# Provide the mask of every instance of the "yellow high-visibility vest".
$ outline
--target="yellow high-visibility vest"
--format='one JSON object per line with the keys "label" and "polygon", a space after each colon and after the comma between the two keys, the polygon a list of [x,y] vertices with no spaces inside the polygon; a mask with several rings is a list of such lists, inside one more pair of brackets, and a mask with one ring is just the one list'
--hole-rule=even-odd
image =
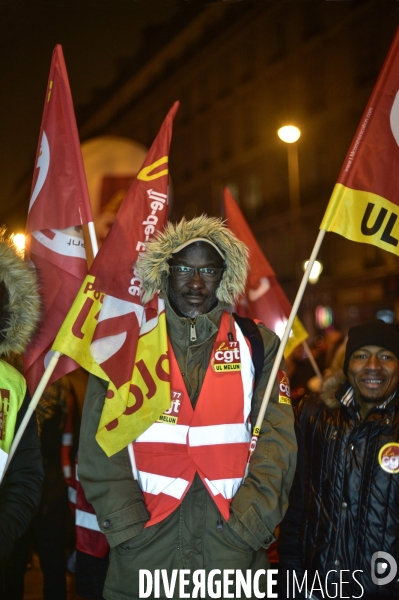
{"label": "yellow high-visibility vest", "polygon": [[4,452],[9,453],[10,448],[14,435],[18,412],[21,406],[25,396],[27,386],[24,377],[13,367],[4,361],[0,359],[0,447]]}

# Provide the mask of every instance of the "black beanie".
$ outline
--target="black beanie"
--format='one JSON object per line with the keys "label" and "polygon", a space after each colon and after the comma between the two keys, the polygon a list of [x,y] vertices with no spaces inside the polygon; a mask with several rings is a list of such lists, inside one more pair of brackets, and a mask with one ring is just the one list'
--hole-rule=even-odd
{"label": "black beanie", "polygon": [[375,321],[355,326],[349,329],[343,368],[344,374],[347,375],[348,366],[350,358],[353,352],[362,347],[368,345],[380,346],[392,352],[399,360],[399,334],[393,326],[388,324],[381,320]]}

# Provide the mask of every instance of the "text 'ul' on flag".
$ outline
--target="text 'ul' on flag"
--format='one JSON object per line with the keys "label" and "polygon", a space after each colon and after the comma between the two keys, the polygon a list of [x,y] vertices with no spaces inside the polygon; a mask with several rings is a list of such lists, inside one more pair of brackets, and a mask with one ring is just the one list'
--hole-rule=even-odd
{"label": "text 'ul' on flag", "polygon": [[322,222],[320,228],[337,233],[353,241],[369,243],[399,255],[399,63],[399,28],[386,59],[347,155]]}
{"label": "text 'ul' on flag", "polygon": [[156,296],[144,307],[141,302],[141,282],[135,270],[135,264],[140,253],[145,251],[145,243],[164,227],[167,219],[169,170],[168,159],[174,117],[178,108],[176,102],[169,112],[139,171],[123,201],[112,226],[96,257],[52,348],[69,355],[91,373],[107,380],[109,384],[96,438],[101,447],[109,456],[125,447],[153,423],[170,405],[169,359],[164,302]]}
{"label": "text 'ul' on flag", "polygon": [[[86,255],[81,225],[92,221],[91,209],[69,83],[61,45],[57,45],[53,52],[40,131],[26,228],[27,238],[26,259],[30,260],[37,270],[43,302],[43,322],[38,334],[28,348],[24,360],[24,372],[30,392],[34,393],[52,355],[51,346],[87,272]],[[67,356],[62,355],[49,381],[49,385],[63,375],[77,368],[77,364]]]}

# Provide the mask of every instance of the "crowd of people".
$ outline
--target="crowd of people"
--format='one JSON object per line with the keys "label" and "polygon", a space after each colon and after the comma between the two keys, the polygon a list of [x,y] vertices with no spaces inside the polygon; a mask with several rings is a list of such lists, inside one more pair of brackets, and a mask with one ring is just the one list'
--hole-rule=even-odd
{"label": "crowd of people", "polygon": [[[55,383],[45,392],[0,485],[0,597],[23,600],[23,579],[32,546],[38,554],[44,577],[44,600],[66,600],[65,575],[67,560],[76,572],[77,593],[90,600],[137,600],[141,598],[267,598],[396,598],[399,594],[399,394],[399,334],[394,326],[378,320],[354,326],[347,333],[331,332],[315,350],[315,357],[323,374],[323,382],[312,383],[313,372],[298,348],[279,368],[262,425],[254,429],[279,345],[279,338],[261,323],[237,316],[232,309],[244,291],[248,268],[247,249],[219,219],[203,216],[176,224],[168,223],[164,231],[148,243],[136,266],[143,288],[143,302],[149,302],[157,292],[165,305],[172,405],[161,417],[125,448],[109,457],[95,440],[107,391],[107,381],[90,375],[81,415],[79,449],[72,447],[74,393],[66,379]],[[0,459],[7,454],[29,400],[19,361],[40,319],[40,297],[35,273],[16,254],[4,237],[0,242],[0,350],[1,354]],[[68,488],[75,507],[75,531],[67,504]],[[77,449],[77,478],[73,463]],[[288,376],[293,384],[290,395]]]}

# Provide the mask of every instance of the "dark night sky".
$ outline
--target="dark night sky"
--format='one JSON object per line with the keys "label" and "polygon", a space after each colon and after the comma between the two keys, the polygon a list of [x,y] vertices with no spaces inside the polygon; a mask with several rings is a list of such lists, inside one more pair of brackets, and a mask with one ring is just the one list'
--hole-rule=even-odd
{"label": "dark night sky", "polygon": [[158,32],[167,27],[177,18],[179,12],[192,13],[194,7],[182,0],[0,0],[0,145],[1,149],[0,174],[1,187],[0,204],[0,223],[13,227],[14,222],[7,222],[7,213],[14,202],[13,196],[20,179],[33,170],[45,93],[53,49],[57,43],[62,45],[71,87],[74,104],[77,114],[82,106],[90,104],[103,87],[110,86],[121,70],[123,64],[133,57],[143,43],[148,43],[150,53],[155,41],[150,34],[143,35],[143,30],[151,24],[155,35],[154,25],[158,24]]}
{"label": "dark night sky", "polygon": [[[197,14],[211,0],[0,0],[0,145],[1,149],[0,172],[0,225],[7,225],[11,233],[18,224],[20,230],[25,227],[27,199],[24,195],[22,208],[21,193],[17,194],[21,181],[29,181],[32,175],[52,51],[57,43],[62,44],[78,121],[103,94],[123,72],[145,62],[186,22]],[[348,2],[356,0],[307,0],[317,2],[327,2],[328,9],[335,12],[338,2]],[[394,0],[377,0],[382,3],[399,6]],[[229,4],[240,0],[219,0],[229,9]],[[9,216],[13,207],[19,218]],[[243,0],[249,2],[269,2],[269,0]],[[279,3],[286,0],[270,0]],[[296,4],[306,0],[294,0]],[[287,0],[287,11],[291,3]]]}

